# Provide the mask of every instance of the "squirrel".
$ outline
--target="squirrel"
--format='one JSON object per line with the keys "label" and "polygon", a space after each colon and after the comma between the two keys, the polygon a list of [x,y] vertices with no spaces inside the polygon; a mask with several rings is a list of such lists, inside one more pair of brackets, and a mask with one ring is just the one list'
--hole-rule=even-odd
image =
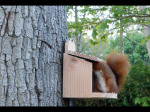
{"label": "squirrel", "polygon": [[95,80],[95,87],[94,91],[97,92],[115,93],[119,93],[122,89],[122,87],[125,82],[125,78],[128,74],[130,66],[130,63],[129,63],[127,55],[123,54],[119,54],[114,52],[116,51],[111,51],[110,54],[109,54],[105,57],[106,61],[105,63],[105,61],[97,62],[93,62],[93,71],[95,75],[94,82]]}

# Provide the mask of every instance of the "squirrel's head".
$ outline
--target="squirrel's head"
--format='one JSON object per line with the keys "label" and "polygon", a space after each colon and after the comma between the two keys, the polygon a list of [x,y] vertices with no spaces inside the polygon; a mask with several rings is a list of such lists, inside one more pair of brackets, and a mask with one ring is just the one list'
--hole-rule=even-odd
{"label": "squirrel's head", "polygon": [[93,62],[93,71],[98,71],[103,70],[103,62]]}

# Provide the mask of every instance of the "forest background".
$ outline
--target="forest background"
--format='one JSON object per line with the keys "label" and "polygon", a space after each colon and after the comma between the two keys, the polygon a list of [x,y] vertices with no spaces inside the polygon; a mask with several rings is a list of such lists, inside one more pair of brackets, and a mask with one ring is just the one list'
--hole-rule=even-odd
{"label": "forest background", "polygon": [[76,51],[79,52],[100,58],[105,60],[105,56],[112,50],[114,50],[119,53],[124,53],[128,55],[131,66],[129,75],[126,78],[126,83],[125,83],[122,91],[118,95],[118,99],[73,99],[74,106],[150,106],[150,79],[149,56],[148,52],[149,50],[146,44],[150,43],[149,41],[150,37],[150,6],[118,6],[67,6],[67,14],[68,36],[70,38],[74,38],[76,46]]}

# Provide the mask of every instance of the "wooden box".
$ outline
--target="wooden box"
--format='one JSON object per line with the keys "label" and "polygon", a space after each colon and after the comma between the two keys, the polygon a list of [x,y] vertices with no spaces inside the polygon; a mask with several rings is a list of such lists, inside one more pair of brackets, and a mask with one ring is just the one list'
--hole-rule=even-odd
{"label": "wooden box", "polygon": [[71,39],[65,43],[65,52],[63,55],[63,98],[112,98],[117,99],[117,94],[113,93],[108,93],[96,92],[92,92],[92,61],[102,61],[102,60],[97,58],[97,57],[87,55],[76,52],[75,51],[75,45],[73,39]]}

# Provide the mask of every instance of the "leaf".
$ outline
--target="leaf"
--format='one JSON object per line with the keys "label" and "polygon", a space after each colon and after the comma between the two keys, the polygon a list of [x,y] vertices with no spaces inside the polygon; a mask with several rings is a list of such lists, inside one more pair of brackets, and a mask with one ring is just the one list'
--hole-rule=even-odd
{"label": "leaf", "polygon": [[144,106],[150,106],[147,102],[145,102],[141,105]]}
{"label": "leaf", "polygon": [[118,14],[116,13],[114,13],[114,18],[117,18],[118,16]]}
{"label": "leaf", "polygon": [[114,13],[115,9],[115,6],[113,6],[110,10],[111,13]]}
{"label": "leaf", "polygon": [[96,39],[96,35],[97,35],[96,29],[93,29],[92,35],[93,39]]}
{"label": "leaf", "polygon": [[145,22],[146,25],[150,24],[150,22],[148,21]]}
{"label": "leaf", "polygon": [[104,23],[111,23],[111,20],[107,19],[106,20],[105,18]]}
{"label": "leaf", "polygon": [[102,8],[100,9],[104,11],[108,9],[106,7],[102,7],[104,8]]}
{"label": "leaf", "polygon": [[94,28],[93,24],[91,27],[92,28]]}
{"label": "leaf", "polygon": [[142,100],[140,97],[137,97],[135,100],[135,104],[141,104]]}
{"label": "leaf", "polygon": [[109,33],[112,35],[113,35],[113,32]]}
{"label": "leaf", "polygon": [[144,102],[148,101],[146,100],[150,101],[150,98],[146,97],[141,98],[143,99],[143,103]]}
{"label": "leaf", "polygon": [[141,39],[141,43],[146,43],[150,38],[150,36],[146,36],[148,37],[145,37]]}
{"label": "leaf", "polygon": [[98,32],[101,32],[102,30],[102,25],[99,25],[99,29]]}
{"label": "leaf", "polygon": [[82,33],[82,35],[87,35],[87,33]]}
{"label": "leaf", "polygon": [[119,12],[117,13],[122,13],[123,11],[123,7],[121,6],[119,6],[117,11]]}
{"label": "leaf", "polygon": [[85,6],[85,9],[88,10],[89,8],[89,6]]}
{"label": "leaf", "polygon": [[147,100],[150,101],[150,98],[147,97]]}
{"label": "leaf", "polygon": [[94,41],[91,39],[89,39],[90,44],[93,46],[94,45]]}
{"label": "leaf", "polygon": [[107,28],[107,26],[103,21],[99,26],[99,32],[104,31],[105,28]]}

